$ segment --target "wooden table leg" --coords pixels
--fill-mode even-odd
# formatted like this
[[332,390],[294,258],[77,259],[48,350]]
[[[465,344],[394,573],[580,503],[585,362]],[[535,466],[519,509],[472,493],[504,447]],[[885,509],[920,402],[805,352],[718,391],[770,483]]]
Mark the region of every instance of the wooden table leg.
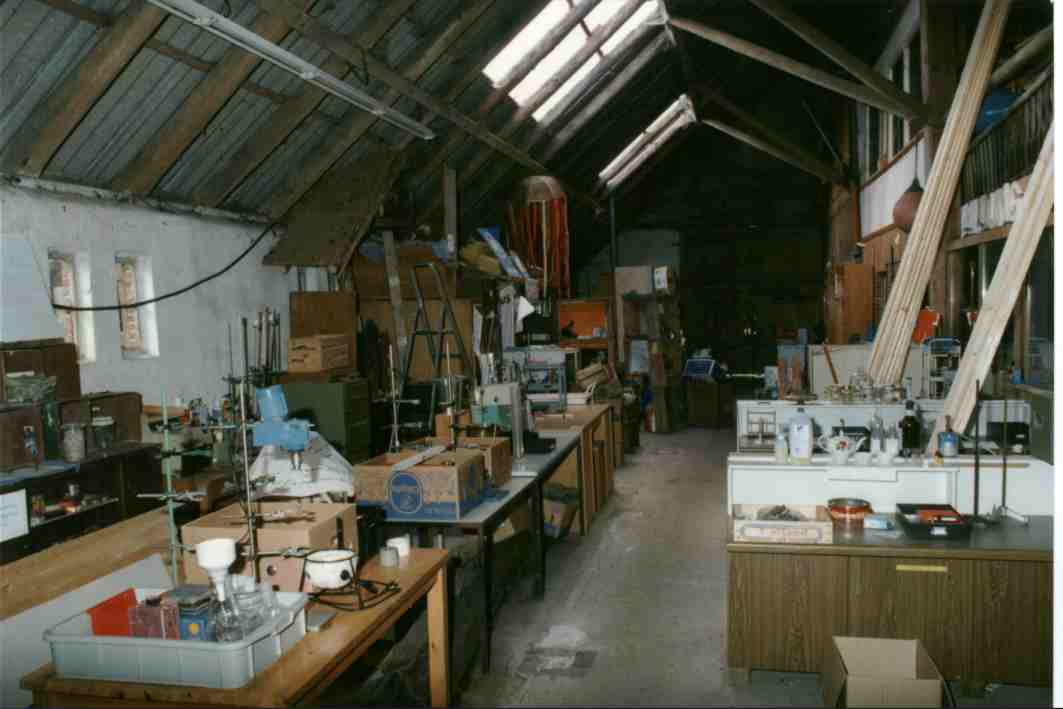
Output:
[[535,584],[535,595],[537,599],[542,600],[545,594],[546,580],[546,544],[544,531],[543,504],[543,482],[539,480],[535,483],[532,495],[532,507],[533,551],[537,576]]
[[433,707],[448,707],[450,702],[450,660],[448,598],[448,565],[444,564],[437,573],[435,581],[428,595],[427,603],[428,623],[429,665],[431,703]]

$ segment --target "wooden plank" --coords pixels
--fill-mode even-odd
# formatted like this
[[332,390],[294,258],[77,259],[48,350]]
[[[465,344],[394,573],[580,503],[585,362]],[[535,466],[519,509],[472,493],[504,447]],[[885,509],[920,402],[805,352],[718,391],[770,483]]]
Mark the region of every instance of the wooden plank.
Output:
[[[230,158],[222,170],[207,183],[198,188],[191,197],[192,203],[218,206],[267,158],[272,154],[319,105],[327,95],[323,90],[308,84],[302,94],[286,100],[269,119],[254,132]],[[416,0],[394,0],[375,11],[371,25],[354,39],[367,47],[374,47]],[[321,66],[323,71],[337,77],[344,77],[351,68],[347,61],[330,54]]]
[[701,123],[707,125],[772,156],[817,177],[827,182],[833,182],[837,172],[824,163],[808,164],[799,156],[790,153],[768,142],[739,129],[717,120],[709,119],[702,119]]
[[[475,114],[477,120],[485,120],[493,109],[508,97],[509,92],[526,77],[529,72],[559,44],[562,39],[581,22],[589,12],[601,0],[581,0],[567,13],[560,23],[542,37],[482,101]],[[422,167],[412,175],[411,184],[418,186],[435,173],[447,158],[452,155],[466,137],[464,132],[455,130],[450,133],[445,143],[438,148]],[[484,52],[484,61],[480,68],[481,72],[503,46],[525,27],[523,22],[506,42],[496,49]],[[540,0],[536,5],[535,15],[542,10],[546,4]]]
[[442,565],[436,574],[435,581],[428,595],[427,607],[428,629],[429,677],[431,706],[436,707],[447,707],[450,703],[450,663],[448,593],[447,566]]
[[96,579],[157,553],[169,567],[169,529],[168,516],[164,508],[159,508],[4,565],[0,571],[0,620],[8,618],[28,609],[59,597]]
[[[1054,196],[1054,123],[1050,127],[1036,165],[1006,242],[991,283],[985,296],[972,332],[944,406],[944,415],[935,428],[935,433],[944,430],[944,419],[950,416],[955,430],[965,431],[974,407],[978,382],[984,382],[1021,291],[1052,207]],[[931,435],[931,449],[936,450],[937,435]]]
[[826,35],[778,0],[749,0],[755,5],[778,21],[868,86],[890,101],[908,110],[903,114],[906,119],[922,118],[924,114],[924,106],[913,97],[904,93],[881,74]]
[[39,176],[63,144],[123,70],[167,17],[165,11],[139,0],[134,0],[126,10],[89,53],[46,98],[38,103],[11,139],[0,162],[7,169],[26,175]]
[[1018,76],[1025,67],[1042,53],[1052,48],[1053,36],[1053,27],[1049,25],[1032,36],[990,76],[989,83],[990,88],[997,88]]
[[287,0],[255,0],[263,10],[283,18],[303,35],[341,57],[359,66],[364,65],[370,75],[387,85],[396,92],[455,125],[491,148],[517,162],[545,173],[549,171],[543,165],[518,148],[418,86],[414,82],[395,71],[366,51],[363,47],[328,29],[326,25],[302,13],[300,8]]
[[838,77],[765,48],[698,22],[683,18],[673,17],[668,20],[672,25],[755,60],[865,104],[879,108],[892,114],[901,115],[908,113],[908,109],[864,86]]
[[[352,109],[332,133],[328,142],[307,159],[298,170],[288,177],[281,188],[271,198],[268,213],[272,219],[280,218],[346,153],[349,148],[365,134],[377,119],[373,113]],[[494,0],[479,0],[467,6],[444,27],[402,68],[402,80],[408,83],[420,79],[480,16]],[[355,66],[362,66],[360,44],[326,29],[311,18],[305,18],[285,0],[259,0],[259,6],[268,13],[275,13],[284,18],[309,38],[326,46],[337,56],[351,62]],[[393,106],[401,98],[402,92],[392,86],[382,99],[382,103]],[[375,76],[379,73],[370,69],[370,73]],[[344,52],[336,51],[342,45]],[[396,74],[388,67],[389,74]]]
[[937,156],[933,162],[924,195],[920,205],[885,308],[880,320],[881,324],[872,349],[869,370],[872,379],[878,386],[895,384],[902,375],[913,329],[939,249],[943,229],[950,210],[969,142],[1007,19],[1010,0],[987,0],[948,117]]
[[[261,61],[259,57],[239,47],[230,47],[170,119],[122,170],[111,182],[110,188],[119,192],[131,192],[135,194],[149,194],[182,154],[204,130],[215,115],[235,93]],[[281,18],[265,13],[260,13],[249,29],[271,43],[281,42],[291,29]]]

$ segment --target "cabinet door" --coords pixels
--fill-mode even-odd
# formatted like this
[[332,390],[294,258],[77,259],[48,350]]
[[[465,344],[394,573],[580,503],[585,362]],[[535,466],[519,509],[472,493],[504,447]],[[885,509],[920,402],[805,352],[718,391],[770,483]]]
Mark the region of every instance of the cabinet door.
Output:
[[848,635],[908,639],[920,638],[937,667],[947,679],[968,677],[973,613],[973,562],[944,559],[923,559],[851,557],[849,573]]
[[1052,681],[1052,563],[1009,561],[974,561],[975,608],[972,653],[972,678],[982,681],[1045,685]]
[[734,668],[808,672],[819,672],[833,635],[846,635],[847,566],[845,557],[794,554],[730,553],[729,557],[728,630],[728,665]]

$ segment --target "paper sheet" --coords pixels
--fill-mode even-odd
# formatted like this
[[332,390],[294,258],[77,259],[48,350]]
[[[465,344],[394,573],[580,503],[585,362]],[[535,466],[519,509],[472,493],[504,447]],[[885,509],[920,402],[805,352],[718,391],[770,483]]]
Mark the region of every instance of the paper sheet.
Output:
[[292,497],[297,498],[310,497],[330,492],[355,495],[357,491],[354,469],[346,459],[322,437],[312,431],[310,441],[302,456],[301,470],[292,469],[289,452],[279,447],[271,445],[264,446],[252,465],[250,473],[252,480],[271,475],[274,479],[263,488],[260,494],[264,496]]
[[649,344],[648,340],[642,339],[632,339],[630,342],[630,354],[629,371],[633,373],[649,373]]
[[499,290],[499,304],[498,309],[500,321],[501,335],[503,349],[515,347],[516,317],[516,292],[514,286],[507,286]]
[[0,495],[0,542],[5,541],[28,534],[29,529],[28,522],[28,513],[25,488],[14,492]]

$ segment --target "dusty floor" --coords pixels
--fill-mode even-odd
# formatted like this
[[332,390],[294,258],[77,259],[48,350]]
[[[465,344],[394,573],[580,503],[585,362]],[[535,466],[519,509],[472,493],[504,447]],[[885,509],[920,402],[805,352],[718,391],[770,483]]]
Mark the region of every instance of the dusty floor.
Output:
[[[468,706],[525,705],[700,705],[821,706],[817,675],[755,672],[751,684],[733,688],[726,683],[726,567],[725,460],[734,443],[734,432],[692,428],[675,435],[642,435],[642,449],[617,471],[614,494],[586,538],[573,537],[549,550],[546,599],[542,602],[532,600],[530,583],[523,583],[504,604],[496,620],[491,674],[475,674],[459,701]],[[978,700],[960,698],[963,705],[1051,705],[1051,690],[1001,686]]]

